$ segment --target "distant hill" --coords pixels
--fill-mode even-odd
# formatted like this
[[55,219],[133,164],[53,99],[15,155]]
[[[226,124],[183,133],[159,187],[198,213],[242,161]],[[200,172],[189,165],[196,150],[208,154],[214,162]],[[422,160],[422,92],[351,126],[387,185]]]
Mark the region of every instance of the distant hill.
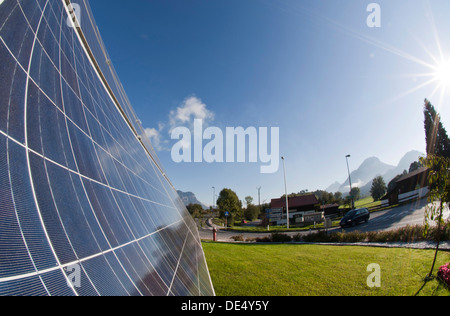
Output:
[[177,190],[177,192],[184,204],[187,206],[190,204],[200,204],[203,208],[204,209],[208,209],[208,207],[206,206],[197,199],[194,193],[190,192],[185,192]]
[[[366,159],[357,170],[351,172],[352,186],[360,188],[362,196],[369,194],[372,184],[372,180],[377,176],[382,176],[387,184],[397,175],[406,170],[408,171],[410,166],[414,161],[418,161],[418,157],[425,155],[418,151],[410,151],[402,158],[397,166],[394,166],[381,162],[379,158],[373,157]],[[343,183],[335,182],[326,189],[327,192],[342,192],[344,195],[350,192],[348,177]]]

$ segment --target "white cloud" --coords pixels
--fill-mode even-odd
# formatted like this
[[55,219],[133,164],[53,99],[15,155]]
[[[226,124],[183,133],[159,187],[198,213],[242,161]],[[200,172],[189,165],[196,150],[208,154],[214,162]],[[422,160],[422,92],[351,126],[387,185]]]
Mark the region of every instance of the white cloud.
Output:
[[208,110],[206,104],[203,103],[201,99],[200,99],[195,96],[190,97],[185,99],[181,105],[177,109],[170,112],[169,118],[169,122],[171,129],[189,123],[191,127],[195,119],[202,119],[206,124],[210,121],[214,120],[214,113]]
[[160,151],[169,150],[164,146],[167,142],[164,138],[161,132],[164,126],[165,125],[159,124],[158,130],[154,128],[146,128],[145,131],[146,136],[150,139],[152,145],[155,150]]
[[160,150],[161,136],[159,132],[159,131],[154,128],[146,128],[145,131],[146,135],[150,140],[154,149],[159,151]]
[[202,119],[204,127],[208,126],[208,124],[214,120],[214,113],[208,109],[206,104],[200,99],[195,96],[190,96],[183,101],[177,109],[169,112],[168,120],[168,124],[161,122],[160,121],[157,128],[146,128],[145,131],[146,135],[150,140],[154,149],[158,151],[171,151],[167,148],[172,130],[177,127],[186,127],[192,131],[195,118],[196,119]]

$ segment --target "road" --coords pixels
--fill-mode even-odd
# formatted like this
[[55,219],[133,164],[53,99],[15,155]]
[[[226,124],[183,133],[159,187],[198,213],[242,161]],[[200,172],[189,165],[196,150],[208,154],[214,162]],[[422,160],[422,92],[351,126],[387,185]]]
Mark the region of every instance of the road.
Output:
[[[394,230],[409,225],[420,225],[424,223],[425,209],[428,203],[426,199],[422,199],[422,200],[406,205],[384,211],[372,213],[370,221],[355,227],[345,228],[346,233],[357,230],[363,232],[378,231],[383,231]],[[217,241],[232,241],[231,237],[241,235],[243,235],[244,239],[262,237],[267,236],[268,233],[252,233],[232,231],[227,231],[219,230],[217,233]],[[199,230],[201,239],[212,240],[212,230],[203,228]],[[444,215],[444,219],[450,219],[448,208]],[[334,228],[329,231],[342,231],[342,228]],[[291,233],[286,233],[292,236],[297,234],[300,232],[293,232]]]
[[[349,228],[345,228],[346,233],[357,230],[364,232],[394,230],[409,225],[420,225],[424,223],[425,213],[425,208],[428,204],[427,199],[423,199],[414,203],[383,211],[379,212],[371,213],[370,221],[366,224],[361,224],[355,227]],[[334,230],[341,230],[340,228]]]

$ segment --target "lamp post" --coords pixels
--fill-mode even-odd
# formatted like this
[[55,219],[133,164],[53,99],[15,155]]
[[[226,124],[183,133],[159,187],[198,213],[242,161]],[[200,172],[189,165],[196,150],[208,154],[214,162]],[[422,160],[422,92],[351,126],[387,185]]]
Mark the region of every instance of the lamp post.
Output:
[[350,170],[348,160],[349,157],[350,159],[351,155],[347,155],[346,158],[348,173],[349,177],[350,191],[350,195],[352,202],[352,209],[356,208],[355,207],[354,200],[352,193],[352,186]]
[[284,179],[285,189],[286,203],[287,221],[287,228],[289,231],[289,209],[288,200],[287,185],[286,174],[285,161],[285,157],[281,157],[281,158],[283,161]]
[[212,187],[213,191],[213,206],[212,207],[214,212],[215,206],[215,187],[214,186]]
[[258,205],[259,209],[261,209],[261,205],[260,196],[261,188],[262,188],[260,185],[258,188],[257,186],[258,194]]

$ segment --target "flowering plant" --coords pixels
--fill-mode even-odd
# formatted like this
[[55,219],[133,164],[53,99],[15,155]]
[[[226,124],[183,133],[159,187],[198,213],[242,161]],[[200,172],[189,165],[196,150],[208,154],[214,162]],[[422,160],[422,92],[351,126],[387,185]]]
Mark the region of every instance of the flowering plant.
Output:
[[442,279],[449,287],[450,285],[450,263],[448,263],[439,268],[438,277]]

